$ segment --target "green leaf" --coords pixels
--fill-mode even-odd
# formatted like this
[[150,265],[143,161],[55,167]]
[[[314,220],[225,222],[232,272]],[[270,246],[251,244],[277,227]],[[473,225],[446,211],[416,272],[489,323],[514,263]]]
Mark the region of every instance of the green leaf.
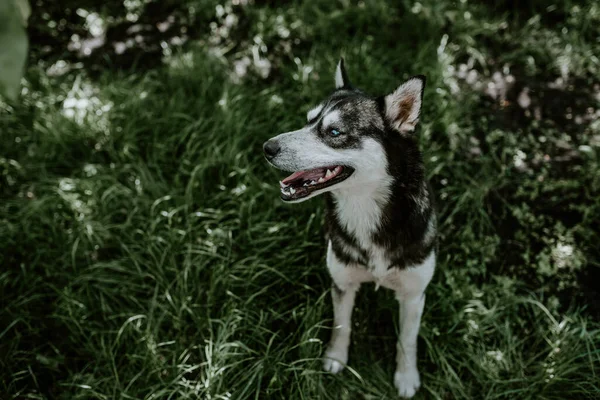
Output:
[[26,0],[1,0],[0,6],[0,94],[12,100],[16,100],[19,94],[20,84],[27,55],[28,45],[28,40],[25,28],[26,21],[30,10],[29,5]]
[[22,19],[23,26],[27,26],[27,21],[31,14],[31,8],[28,0],[15,0],[16,5],[19,9]]

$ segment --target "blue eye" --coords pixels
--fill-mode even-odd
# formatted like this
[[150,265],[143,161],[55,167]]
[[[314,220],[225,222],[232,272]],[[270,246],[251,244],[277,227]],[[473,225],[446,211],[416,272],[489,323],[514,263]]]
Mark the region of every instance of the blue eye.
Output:
[[331,135],[336,136],[340,135],[342,133],[336,129],[331,129],[330,131]]

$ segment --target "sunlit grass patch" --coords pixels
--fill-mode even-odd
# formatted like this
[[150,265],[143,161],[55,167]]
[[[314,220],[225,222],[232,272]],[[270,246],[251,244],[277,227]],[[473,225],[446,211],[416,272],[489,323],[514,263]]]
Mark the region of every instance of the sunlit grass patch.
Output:
[[[209,15],[204,33],[183,50],[161,51],[152,67],[120,71],[110,50],[100,75],[87,58],[72,64],[68,53],[29,68],[20,104],[0,102],[0,129],[4,151],[0,155],[0,322],[0,392],[12,398],[200,398],[371,399],[394,398],[393,375],[398,306],[391,293],[365,286],[357,299],[349,370],[335,377],[321,371],[320,357],[328,338],[332,315],[324,259],[321,203],[317,200],[291,207],[278,201],[278,173],[264,162],[261,147],[265,139],[303,125],[306,111],[333,88],[333,67],[343,53],[353,83],[375,95],[385,93],[412,74],[425,73],[428,79],[419,140],[437,197],[440,220],[439,267],[428,292],[419,345],[423,386],[417,398],[554,399],[598,398],[600,362],[597,293],[600,203],[599,130],[594,117],[600,108],[596,84],[597,6],[557,2],[553,7],[530,0],[514,15],[503,2],[492,5],[423,1],[402,6],[386,1],[353,5],[320,1],[303,3],[225,2],[206,9],[193,1],[182,2],[181,15]],[[145,25],[144,2],[128,2],[125,11]],[[100,10],[85,8],[103,18],[108,33],[112,24]]]

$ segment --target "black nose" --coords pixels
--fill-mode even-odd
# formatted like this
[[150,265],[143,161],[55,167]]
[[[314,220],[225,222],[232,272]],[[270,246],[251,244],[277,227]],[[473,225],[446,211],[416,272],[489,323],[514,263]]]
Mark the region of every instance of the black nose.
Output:
[[271,160],[272,159],[278,154],[280,150],[280,146],[279,145],[276,141],[272,140],[269,140],[263,144],[263,150],[267,159]]

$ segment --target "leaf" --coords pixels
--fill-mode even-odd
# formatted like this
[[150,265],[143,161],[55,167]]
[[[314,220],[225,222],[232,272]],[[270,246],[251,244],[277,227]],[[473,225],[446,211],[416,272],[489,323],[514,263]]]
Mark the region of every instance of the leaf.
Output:
[[31,8],[28,0],[15,0],[16,5],[19,9],[22,19],[23,26],[27,27],[27,22],[31,14]]
[[24,24],[27,15],[30,11],[29,5],[26,1],[20,0],[12,1],[0,0],[0,94],[12,100],[16,100],[19,94],[20,84],[27,55],[28,45],[28,40]]

